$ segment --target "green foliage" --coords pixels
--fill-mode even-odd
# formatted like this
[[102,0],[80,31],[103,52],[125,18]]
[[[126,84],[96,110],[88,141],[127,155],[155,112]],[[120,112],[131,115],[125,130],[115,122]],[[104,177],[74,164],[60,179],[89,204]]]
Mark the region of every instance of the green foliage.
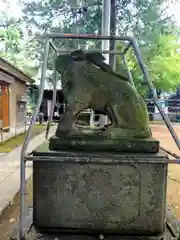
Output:
[[[147,66],[154,84],[156,88],[167,91],[174,89],[179,83],[179,53],[174,50],[178,47],[176,42],[171,40],[172,30],[175,26],[171,20],[163,15],[165,10],[167,10],[162,7],[165,0],[122,0],[117,2],[117,26],[119,34],[133,34],[137,39],[141,49],[143,57]],[[49,30],[59,32],[74,32],[76,27],[81,26],[78,31],[86,33],[100,33],[101,29],[101,17],[102,1],[100,0],[87,1],[88,5],[88,9],[85,20],[82,16],[80,19],[73,18],[74,4],[73,6],[74,1],[68,0],[52,0],[54,1],[47,0],[35,1],[35,0],[28,3],[24,1],[24,7],[25,19],[28,24],[35,25],[39,30],[44,31]],[[138,90],[143,94],[147,93],[143,85],[142,73],[138,67],[131,51],[128,56],[129,64]],[[68,47],[73,46],[72,42],[67,43],[58,41],[56,43],[60,46]],[[122,63],[119,58],[117,61],[117,70],[122,70]],[[95,43],[96,47],[100,44]]]
[[[158,35],[149,48],[145,45],[141,46],[141,52],[149,73],[151,79],[156,89],[163,91],[174,91],[179,84],[180,86],[180,45],[178,42],[179,37],[174,34],[172,35],[162,35]],[[136,86],[138,90],[141,94],[146,95],[147,93],[147,87],[145,88],[143,83],[144,79],[143,80],[142,72],[140,69],[136,59],[134,58],[132,50],[127,54],[128,64],[131,71]],[[117,70],[121,69],[122,63],[121,59],[118,56],[117,61]],[[118,47],[121,48],[121,45]]]
[[160,89],[166,91],[171,90],[175,90],[176,88],[180,83],[180,44],[178,43],[178,39],[176,36],[172,35],[167,35],[169,36],[161,35],[163,36],[159,36],[159,38],[157,42],[156,49],[155,48],[156,53],[148,62],[148,67],[150,74],[157,89]]
[[16,53],[18,53],[20,51],[19,46],[19,42],[21,38],[21,36],[20,29],[15,25],[13,26],[11,25],[0,29],[0,37],[1,45],[4,41],[4,50],[6,51],[10,51]]
[[30,48],[29,49],[31,41],[30,43],[25,37],[23,32],[22,27],[19,22],[13,19],[9,19],[5,17],[4,16],[3,23],[0,28],[0,57],[4,58],[5,59],[29,76],[32,77],[37,73],[37,63],[32,61],[33,60],[29,54]]

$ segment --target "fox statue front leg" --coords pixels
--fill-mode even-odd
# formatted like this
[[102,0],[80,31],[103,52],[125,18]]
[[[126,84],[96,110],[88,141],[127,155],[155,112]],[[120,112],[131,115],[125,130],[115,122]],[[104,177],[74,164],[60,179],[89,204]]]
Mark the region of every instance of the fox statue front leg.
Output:
[[58,124],[58,127],[57,127],[55,135],[58,137],[64,136],[65,135],[69,135],[70,131],[71,133],[73,129],[73,112],[71,108],[68,108],[66,112],[64,114],[60,120]]
[[56,137],[66,136],[68,135],[77,134],[79,132],[75,127],[75,122],[77,118],[78,117],[80,112],[81,112],[87,108],[88,108],[88,105],[86,104],[81,103],[77,102],[74,98],[74,103],[72,104],[70,103],[67,110],[60,120],[58,124],[58,126],[56,132]]

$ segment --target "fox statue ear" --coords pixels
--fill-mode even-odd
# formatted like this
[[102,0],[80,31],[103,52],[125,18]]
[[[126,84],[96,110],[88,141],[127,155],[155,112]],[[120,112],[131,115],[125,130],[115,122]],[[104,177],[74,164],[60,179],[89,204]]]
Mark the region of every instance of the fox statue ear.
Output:
[[95,62],[93,61],[101,62],[105,60],[105,58],[102,54],[97,52],[97,53],[92,52],[88,52],[87,54],[86,52],[86,56],[87,60],[91,61]]
[[77,51],[73,51],[71,54],[71,56],[72,60],[77,61],[84,61],[85,59],[85,52],[84,54],[83,50],[75,50]]
[[105,60],[105,57],[100,53],[94,53],[92,52],[84,53],[83,50],[77,50],[71,53],[72,60],[77,61],[82,61],[86,59],[90,61],[94,61],[101,62]]

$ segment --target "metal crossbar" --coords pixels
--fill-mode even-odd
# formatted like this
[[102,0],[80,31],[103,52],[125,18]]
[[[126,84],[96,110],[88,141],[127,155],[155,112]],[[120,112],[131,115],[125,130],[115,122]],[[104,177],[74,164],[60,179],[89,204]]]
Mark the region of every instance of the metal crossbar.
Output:
[[[50,160],[52,162],[62,162],[71,163],[73,164],[77,158],[77,157],[71,157],[67,156],[68,152],[65,156],[65,153],[64,156],[50,156],[52,157],[46,156],[27,156],[26,160],[29,161],[35,162],[40,161],[44,161],[46,162]],[[162,160],[161,161],[156,159],[152,160],[151,159],[151,163],[162,164],[180,164],[180,159],[171,159],[167,158]],[[116,161],[114,158],[113,160],[113,165],[115,162],[120,163],[147,163],[147,161],[146,159],[142,159],[140,160],[136,158],[137,159],[123,159],[119,160],[118,156]],[[92,162],[90,157],[83,158],[85,157],[78,157],[78,165],[79,164],[84,164],[88,162],[89,163],[98,164],[102,162],[103,160],[102,156],[100,161]],[[107,160],[107,164],[111,164],[112,162],[110,161],[108,162]],[[167,152],[166,148],[165,150],[164,148],[163,151]],[[107,155],[104,159],[108,159]],[[171,155],[171,152],[168,152],[169,155]]]
[[[110,54],[119,55],[123,55],[123,52],[121,51],[114,51],[104,50],[94,49],[90,49],[88,50],[84,50],[82,51],[86,53],[90,52],[93,53],[91,52],[96,53],[96,52],[99,53]],[[70,53],[76,50],[78,49],[72,49],[74,48],[70,49],[72,48],[67,49],[59,48],[61,49],[57,49],[59,53],[59,54]]]
[[127,36],[108,36],[93,34],[79,34],[63,33],[48,33],[43,35],[44,38],[59,39],[76,39],[93,40],[117,40],[133,42],[131,41],[134,40],[134,38]]
[[[138,62],[142,71],[145,80],[152,95],[154,102],[158,109],[163,119],[179,149],[180,149],[180,142],[172,126],[168,117],[161,108],[160,104],[158,103],[158,99],[153,87],[153,85],[151,81],[147,70],[142,58],[141,53],[138,47],[138,45],[135,39],[131,37],[123,36],[106,36],[90,34],[66,34],[51,33],[43,35],[45,39],[44,48],[44,53],[43,60],[41,77],[39,98],[31,120],[24,143],[22,149],[21,153],[20,178],[20,227],[19,236],[21,240],[25,239],[25,196],[25,169],[26,161],[41,160],[36,158],[28,156],[27,151],[28,144],[30,140],[30,137],[32,133],[32,128],[35,124],[36,120],[43,97],[44,89],[44,84],[46,76],[47,64],[48,60],[49,48],[53,50],[55,55],[58,55],[64,51],[64,50],[57,48],[53,41],[55,39],[82,39],[87,40],[85,39],[92,40],[114,40],[124,42],[125,47],[122,52],[116,51],[102,51],[107,53],[116,54],[123,56],[123,60],[127,68],[130,83],[134,85],[131,73],[127,65],[126,60],[127,62],[125,55],[128,51],[130,47],[132,47],[136,56]],[[53,99],[55,99],[56,91],[53,91]],[[54,100],[51,106],[51,109],[54,108]],[[65,50],[66,53],[71,50]],[[56,81],[53,82],[56,84]],[[51,119],[48,120],[51,121]]]

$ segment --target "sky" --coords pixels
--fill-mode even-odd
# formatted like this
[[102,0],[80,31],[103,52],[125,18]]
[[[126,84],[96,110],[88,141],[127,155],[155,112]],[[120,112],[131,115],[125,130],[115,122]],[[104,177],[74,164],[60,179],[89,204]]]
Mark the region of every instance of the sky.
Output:
[[20,18],[18,17],[22,16],[22,12],[21,7],[18,3],[20,1],[16,0],[0,0],[0,13],[1,13],[5,12],[9,17]]
[[180,2],[178,3],[170,5],[172,6],[170,7],[168,12],[170,13],[168,14],[172,14],[174,17],[179,26],[180,26],[180,13],[179,15],[180,9]]

